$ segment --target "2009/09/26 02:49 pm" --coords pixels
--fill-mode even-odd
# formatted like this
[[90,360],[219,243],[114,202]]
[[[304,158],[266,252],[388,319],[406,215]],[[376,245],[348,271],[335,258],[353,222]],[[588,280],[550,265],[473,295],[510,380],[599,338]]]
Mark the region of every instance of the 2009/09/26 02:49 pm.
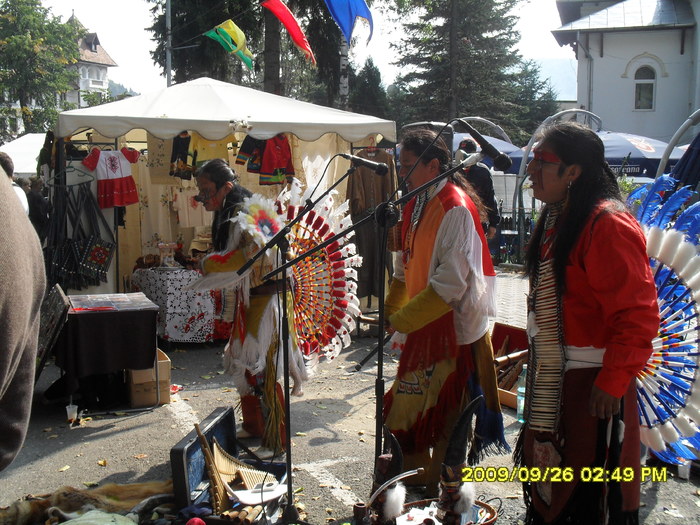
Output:
[[[545,468],[533,467],[480,467],[465,467],[462,472],[462,482],[570,482],[574,480],[574,469],[570,467],[563,468],[559,467],[549,467]],[[602,467],[583,467],[578,476],[581,482],[632,482],[635,477],[635,469],[630,467],[624,468],[617,467],[609,470]],[[639,475],[641,481],[663,482],[667,481],[667,468],[641,466]]]

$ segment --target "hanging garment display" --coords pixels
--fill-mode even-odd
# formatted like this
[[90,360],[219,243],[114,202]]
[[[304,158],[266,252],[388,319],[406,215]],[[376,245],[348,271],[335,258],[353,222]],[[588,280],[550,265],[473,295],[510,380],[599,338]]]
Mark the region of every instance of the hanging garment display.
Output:
[[[90,188],[90,182],[83,182],[76,185],[53,184],[53,210],[47,238],[47,246],[44,251],[46,261],[48,282],[52,285],[59,283],[63,289],[79,290],[88,286],[94,286],[107,281],[107,273],[116,249],[116,243],[112,228],[106,221]],[[70,236],[66,235],[67,230],[72,232]]]
[[[153,184],[180,185],[180,179],[170,176],[170,158],[172,153],[173,139],[161,139],[147,132],[146,146],[147,150],[147,155],[143,155],[140,159],[145,160],[148,170],[151,182]],[[132,167],[132,174],[134,176],[137,187],[140,191],[138,179],[136,177],[136,172]]]
[[259,173],[261,168],[263,154],[267,141],[256,139],[250,136],[246,136],[242,143],[234,164],[241,165],[247,165],[247,171],[251,173]]
[[138,193],[131,172],[131,164],[136,163],[140,155],[138,151],[125,147],[117,151],[101,150],[95,147],[81,163],[91,171],[95,171],[97,179],[97,198],[100,208],[107,208],[117,206],[125,206],[139,202]]
[[262,157],[259,182],[260,185],[270,185],[283,184],[291,179],[295,173],[292,161],[292,154],[288,139],[285,134],[279,134],[271,139],[267,140]]
[[192,158],[192,165],[198,168],[210,159],[221,158],[228,162],[228,143],[236,143],[235,138],[231,135],[221,140],[210,140],[206,139],[197,133],[193,131],[190,146],[190,155]]
[[[379,176],[370,168],[358,166],[355,172],[348,179],[347,194],[353,223],[357,222],[368,214],[373,213],[376,206],[390,198],[396,187],[395,181],[396,177],[393,156],[385,150],[376,148],[367,148],[358,152],[356,156],[376,162],[388,164],[390,172],[383,176]],[[356,231],[356,244],[358,253],[363,259],[363,264],[358,270],[358,297],[377,295],[380,288],[380,281],[384,276],[385,268],[379,268],[378,245],[378,229],[375,222],[371,220],[371,225],[366,225]],[[392,275],[392,260],[388,253],[385,259],[386,270]]]
[[188,131],[184,130],[177,136],[173,138],[172,145],[172,151],[170,161],[170,168],[169,175],[177,177],[187,180],[191,180],[194,169],[194,160],[188,163],[189,151],[191,137]]

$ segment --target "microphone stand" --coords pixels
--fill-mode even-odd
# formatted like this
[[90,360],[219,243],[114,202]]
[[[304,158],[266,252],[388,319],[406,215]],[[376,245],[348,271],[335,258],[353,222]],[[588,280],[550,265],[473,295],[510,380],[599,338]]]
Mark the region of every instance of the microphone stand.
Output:
[[[292,264],[282,264],[278,269],[262,277],[264,281],[281,272],[282,276],[282,327],[281,331],[283,355],[284,411],[285,423],[286,463],[287,485],[287,503],[283,510],[281,519],[283,523],[305,523],[299,519],[299,514],[293,503],[292,470],[291,435],[291,408],[289,396],[290,387],[289,374],[289,336],[287,290],[287,270]],[[339,184],[356,170],[356,166],[352,162],[350,167],[345,174],[341,177],[314,201],[307,199],[305,205],[293,219],[282,228],[254,255],[236,272],[242,276],[268,249],[277,246],[282,257],[288,252],[289,246],[287,235],[291,232],[291,228],[296,224]]]
[[[483,158],[482,153],[474,153],[460,163],[444,172],[398,199],[394,201],[385,201],[378,205],[374,213],[366,216],[343,231],[333,236],[282,265],[263,277],[267,279],[281,272],[310,256],[365,224],[373,218],[379,227],[380,248],[379,253],[379,267],[384,269],[388,228],[395,225],[398,221],[399,215],[397,206],[409,201],[418,194],[428,189],[459,170],[475,164]],[[384,279],[380,279],[379,293],[378,342],[374,352],[377,352],[377,377],[375,381],[376,410],[375,415],[375,458],[382,454],[383,402],[384,391],[383,366],[383,349],[385,341],[384,330],[384,304],[385,286]]]

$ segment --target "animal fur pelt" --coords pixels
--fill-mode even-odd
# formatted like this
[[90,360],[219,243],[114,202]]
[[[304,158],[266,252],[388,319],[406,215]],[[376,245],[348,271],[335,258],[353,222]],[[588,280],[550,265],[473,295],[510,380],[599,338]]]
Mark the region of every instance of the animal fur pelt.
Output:
[[29,496],[22,500],[18,500],[5,510],[0,510],[0,525],[32,525],[36,523],[43,523],[50,518],[48,511],[52,508],[52,516],[64,514],[74,517],[90,510],[97,509],[116,514],[126,514],[144,500],[156,495],[173,494],[172,480],[119,485],[113,483],[92,489],[81,490],[66,486],[59,489],[53,493],[40,496]]

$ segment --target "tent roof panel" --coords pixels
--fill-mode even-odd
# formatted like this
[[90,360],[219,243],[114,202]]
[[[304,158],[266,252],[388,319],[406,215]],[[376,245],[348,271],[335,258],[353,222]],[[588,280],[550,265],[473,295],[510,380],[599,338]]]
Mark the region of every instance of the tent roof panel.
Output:
[[62,112],[59,116],[57,136],[67,136],[85,128],[93,128],[106,137],[118,137],[133,129],[145,129],[155,136],[165,139],[173,137],[183,130],[195,131],[209,140],[220,140],[235,131],[244,131],[257,139],[269,139],[280,133],[293,133],[302,140],[313,141],[328,133],[336,133],[349,142],[361,140],[371,134],[379,133],[389,140],[396,141],[396,129],[393,121],[316,105],[247,88],[208,78],[200,78],[157,91],[98,106]]

